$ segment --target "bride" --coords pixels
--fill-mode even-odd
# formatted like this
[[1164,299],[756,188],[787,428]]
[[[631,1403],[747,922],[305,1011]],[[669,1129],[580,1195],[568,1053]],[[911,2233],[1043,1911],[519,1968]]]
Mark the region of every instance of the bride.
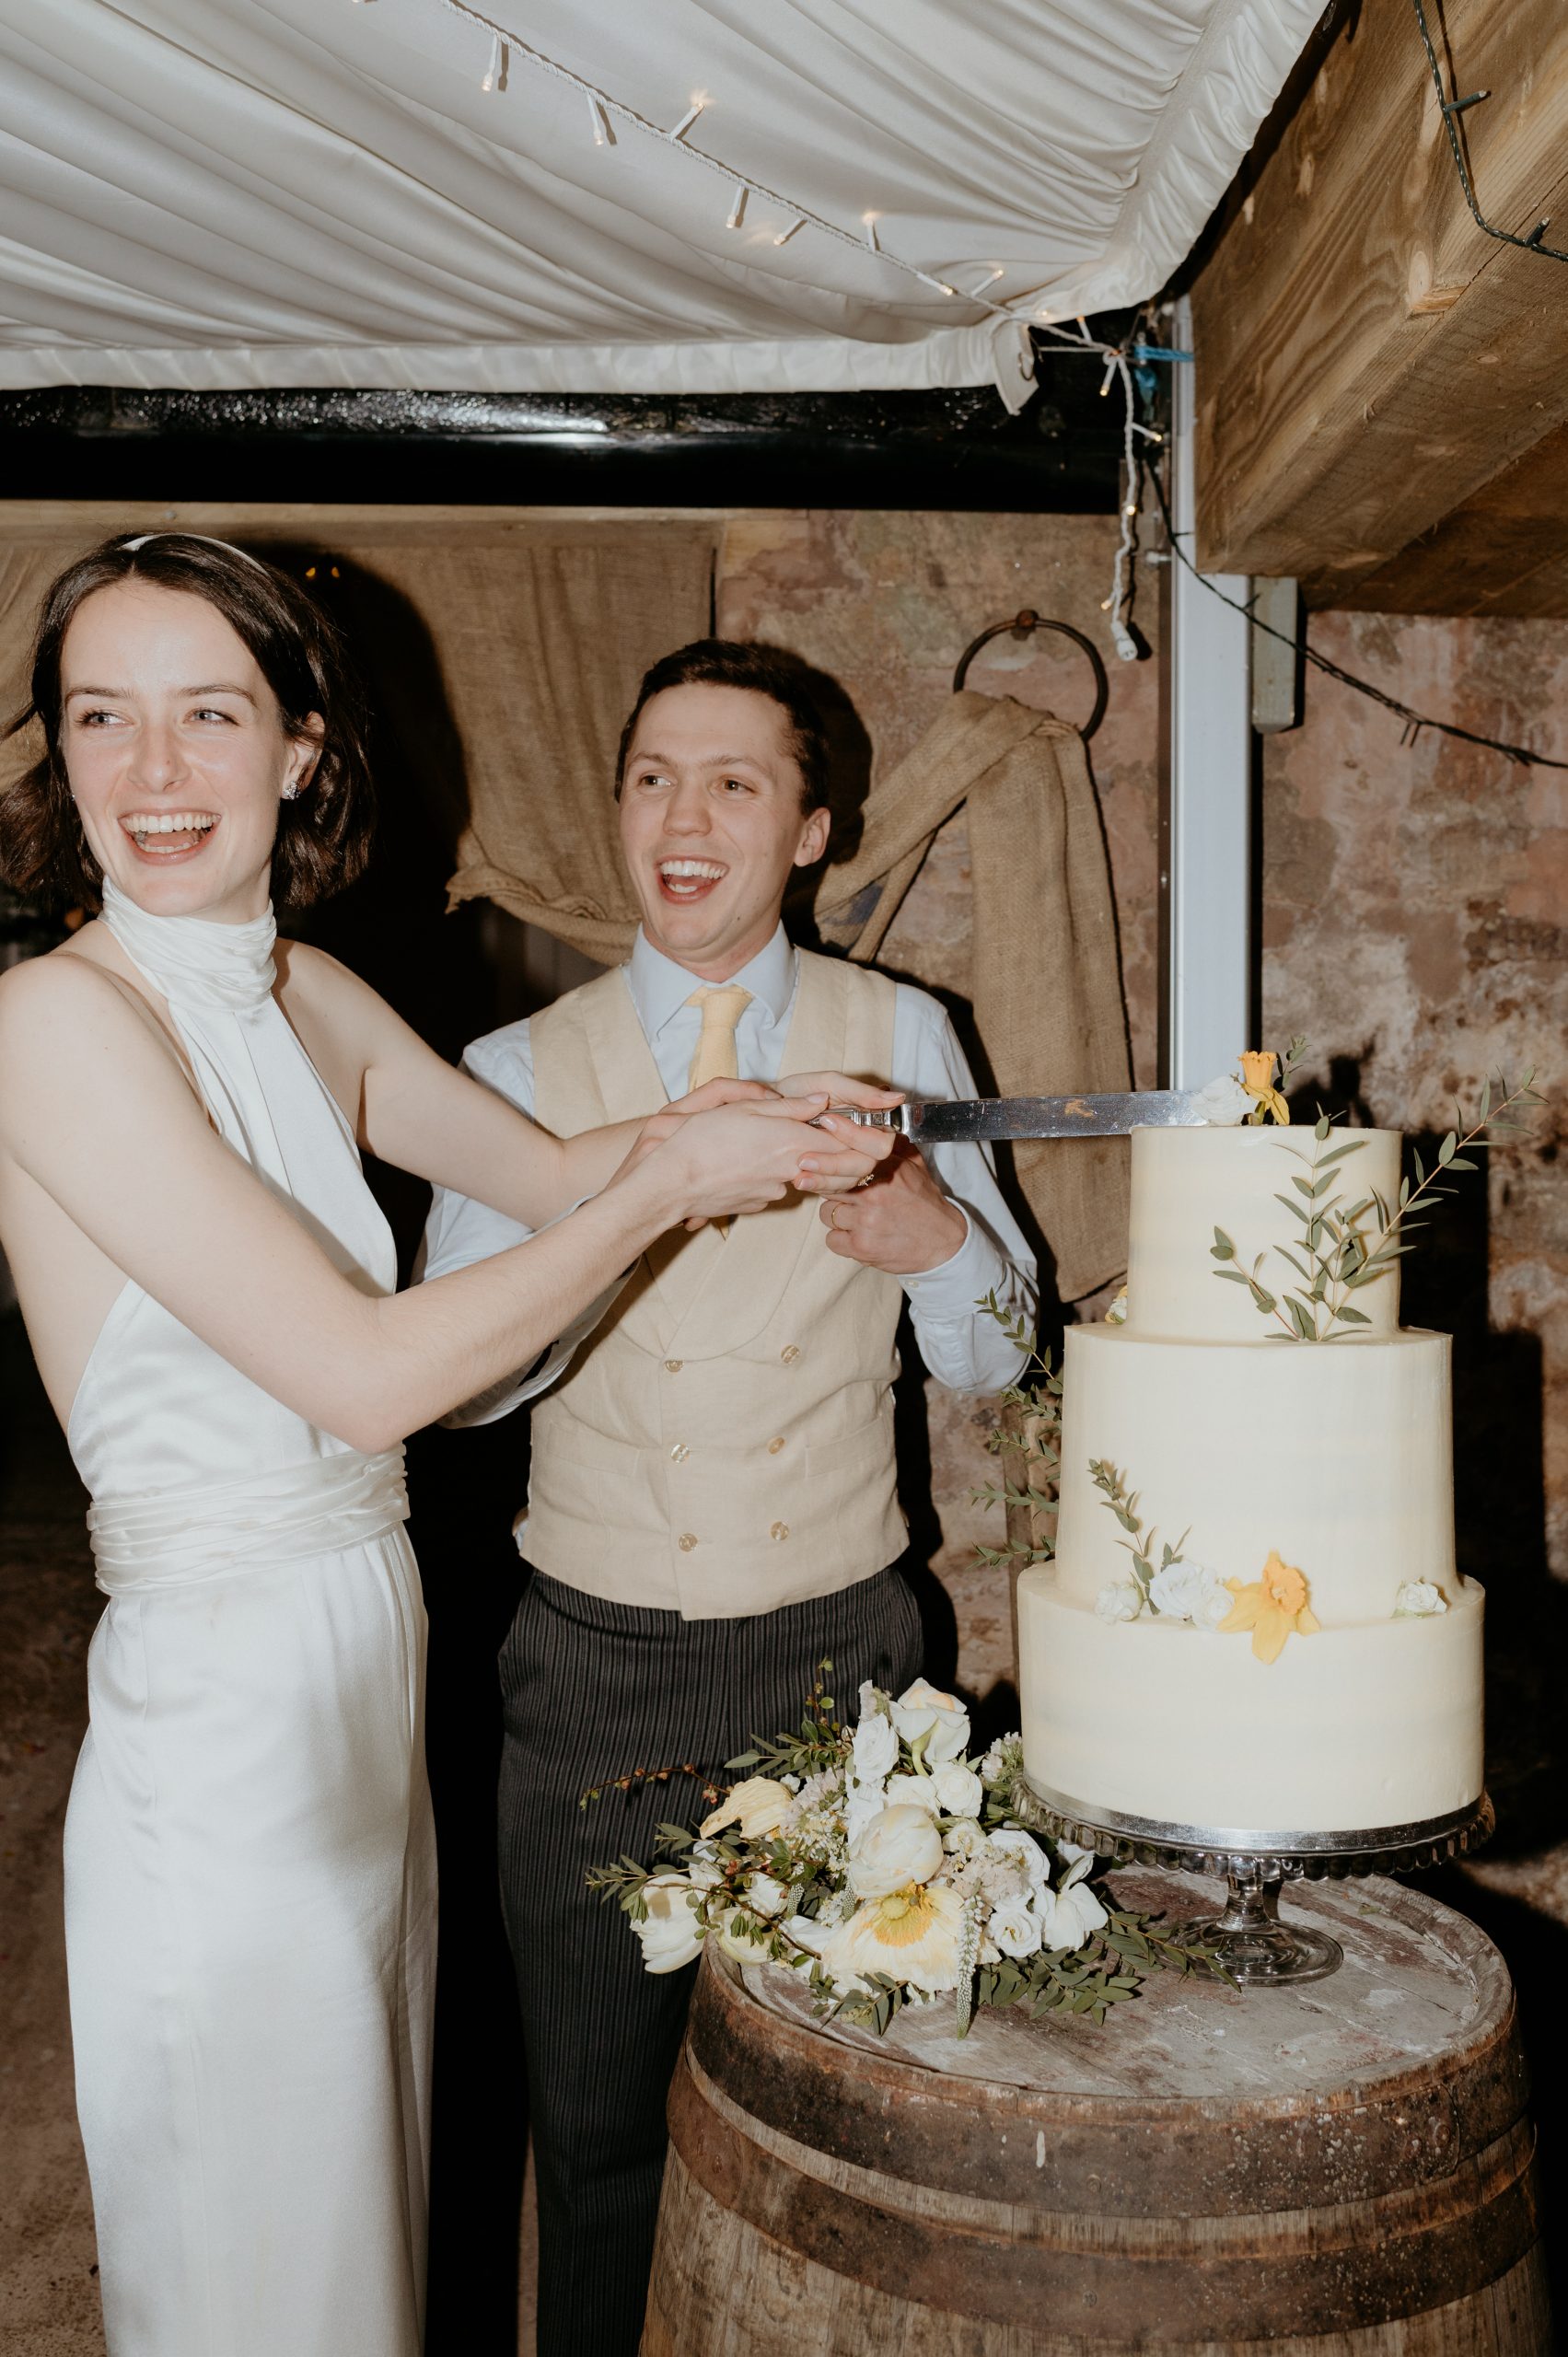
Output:
[[[15,886],[102,905],[69,943],[0,981],[0,1226],[41,1374],[87,1488],[99,1583],[110,1598],[89,1652],[90,1719],[65,1826],[67,1943],[79,2109],[93,2191],[111,2357],[414,2357],[421,2341],[436,1882],[422,1732],[424,1613],[403,1525],[402,1438],[530,1360],[666,1227],[858,1182],[889,1143],[877,1132],[807,1129],[829,1091],[787,1097],[719,1082],[651,1120],[558,1142],[443,1062],[366,987],[324,954],[276,937],[269,895],[298,906],[351,880],[367,848],[368,791],[355,695],[332,627],[287,577],[219,541],[172,532],[104,545],[65,570],[44,600],[31,684],[43,756],[0,800],[0,868]],[[359,1148],[547,1232],[476,1267],[399,1295],[390,1236],[362,1177]],[[892,1102],[832,1077],[832,1094]]]

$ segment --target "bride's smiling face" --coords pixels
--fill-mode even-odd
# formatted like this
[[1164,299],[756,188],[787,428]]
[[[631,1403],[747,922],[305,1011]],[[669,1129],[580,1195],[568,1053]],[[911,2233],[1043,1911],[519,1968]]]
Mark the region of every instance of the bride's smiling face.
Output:
[[275,696],[255,658],[221,612],[203,598],[137,580],[100,588],[84,600],[66,631],[62,656],[61,749],[87,841],[105,875],[149,912],[240,923],[265,913],[281,796],[290,784],[307,792],[318,739],[287,737]]

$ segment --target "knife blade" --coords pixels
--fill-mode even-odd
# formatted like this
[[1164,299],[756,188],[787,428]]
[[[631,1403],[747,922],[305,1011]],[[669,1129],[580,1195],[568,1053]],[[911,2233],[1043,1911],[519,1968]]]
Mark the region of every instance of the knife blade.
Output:
[[1158,1090],[1064,1097],[908,1102],[897,1108],[871,1109],[837,1105],[828,1109],[859,1126],[890,1129],[917,1144],[1121,1135],[1142,1127],[1205,1125],[1193,1091]]

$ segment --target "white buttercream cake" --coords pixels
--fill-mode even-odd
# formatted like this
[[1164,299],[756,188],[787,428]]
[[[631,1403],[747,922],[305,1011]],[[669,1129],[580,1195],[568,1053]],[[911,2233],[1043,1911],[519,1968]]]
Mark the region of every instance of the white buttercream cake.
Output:
[[[1319,1205],[1360,1213],[1353,1225],[1376,1245],[1375,1198],[1398,1206],[1401,1140],[1394,1133],[1272,1127],[1141,1130],[1132,1138],[1132,1230],[1125,1322],[1069,1329],[1064,1354],[1059,1522],[1054,1562],[1023,1573],[1018,1592],[1025,1766],[1041,1795],[1091,1821],[1127,1820],[1272,1837],[1380,1831],[1446,1818],[1477,1800],[1482,1787],[1481,1587],[1457,1575],[1454,1559],[1448,1337],[1399,1329],[1399,1261],[1311,1305],[1305,1225]],[[1288,1294],[1334,1339],[1295,1339]]]

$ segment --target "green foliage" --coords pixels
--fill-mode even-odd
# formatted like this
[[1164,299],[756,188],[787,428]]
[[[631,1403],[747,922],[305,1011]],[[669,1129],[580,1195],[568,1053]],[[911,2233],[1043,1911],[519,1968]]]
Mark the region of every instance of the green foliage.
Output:
[[1159,1618],[1151,1592],[1152,1581],[1158,1572],[1185,1560],[1182,1551],[1191,1532],[1184,1532],[1176,1545],[1162,1541],[1157,1562],[1154,1553],[1158,1532],[1151,1526],[1147,1530],[1138,1511],[1139,1494],[1128,1492],[1123,1475],[1109,1460],[1090,1460],[1089,1469],[1093,1484],[1101,1492],[1102,1502],[1130,1536],[1121,1542],[1132,1559],[1133,1579],[1143,1608]]
[[[986,1436],[990,1453],[1016,1460],[1013,1471],[1004,1469],[1003,1479],[971,1488],[970,1503],[987,1508],[1016,1506],[1038,1513],[1053,1511],[1059,1489],[1062,1381],[1048,1353],[1038,1352],[1023,1318],[1007,1314],[991,1290],[976,1306],[1001,1325],[1026,1359],[1021,1380],[1000,1393],[1003,1404],[1016,1409],[1027,1422],[1023,1434],[999,1424]],[[987,1565],[1028,1567],[1053,1559],[1054,1541],[1047,1536],[1038,1542],[1005,1539],[998,1549],[977,1544],[976,1555]],[[1041,1469],[1042,1479],[1029,1480],[1028,1468]]]
[[1520,1131],[1519,1111],[1542,1102],[1528,1072],[1516,1087],[1500,1078],[1496,1101],[1489,1080],[1470,1120],[1456,1107],[1456,1126],[1440,1142],[1434,1168],[1427,1170],[1418,1149],[1411,1152],[1416,1184],[1402,1177],[1396,1205],[1374,1190],[1349,1201],[1342,1198],[1343,1165],[1365,1146],[1365,1137],[1337,1135],[1328,1116],[1318,1115],[1309,1151],[1278,1141],[1304,1167],[1276,1197],[1297,1232],[1276,1251],[1300,1282],[1277,1293],[1263,1283],[1260,1273],[1268,1253],[1259,1252],[1249,1266],[1241,1264],[1234,1240],[1216,1225],[1211,1253],[1217,1278],[1247,1286],[1258,1312],[1275,1322],[1275,1338],[1311,1342],[1338,1341],[1372,1323],[1352,1296],[1388,1273],[1411,1248],[1407,1238],[1423,1225],[1434,1201],[1455,1190],[1442,1182],[1450,1173],[1475,1170],[1465,1150],[1483,1149],[1500,1136]]

